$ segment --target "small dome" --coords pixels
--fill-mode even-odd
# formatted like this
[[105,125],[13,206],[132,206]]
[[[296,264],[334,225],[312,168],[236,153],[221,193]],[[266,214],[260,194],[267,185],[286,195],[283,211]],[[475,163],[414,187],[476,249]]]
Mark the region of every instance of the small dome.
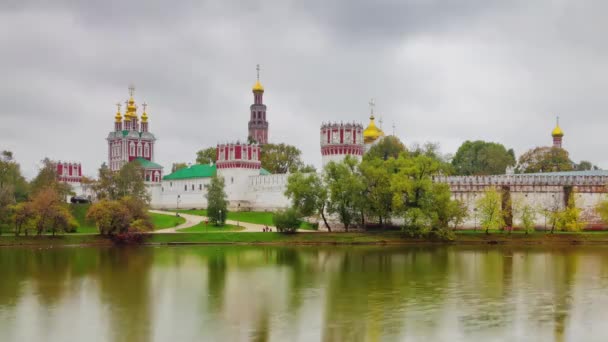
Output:
[[255,93],[257,91],[264,92],[264,88],[260,82],[258,79],[252,89]]
[[559,126],[560,125],[555,125],[557,126],[553,129],[552,134],[553,137],[563,137],[564,135],[563,131],[562,130]]
[[370,122],[368,126],[363,132],[364,142],[365,144],[369,144],[374,142],[379,138],[384,136],[385,135],[383,131],[379,128],[376,126],[374,121],[375,119],[373,115],[370,118]]

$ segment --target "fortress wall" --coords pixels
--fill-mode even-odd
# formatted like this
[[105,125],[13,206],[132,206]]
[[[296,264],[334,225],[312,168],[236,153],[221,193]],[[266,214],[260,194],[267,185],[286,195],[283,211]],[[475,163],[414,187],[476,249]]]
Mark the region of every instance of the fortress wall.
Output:
[[546,175],[500,175],[498,176],[462,176],[436,177],[433,181],[447,183],[450,187],[454,199],[462,201],[467,206],[469,216],[462,226],[466,228],[479,227],[479,221],[475,210],[477,202],[487,188],[494,187],[500,190],[509,191],[511,198],[514,217],[514,225],[519,226],[518,211],[523,205],[529,205],[537,211],[535,219],[537,227],[543,227],[548,224],[545,216],[551,211],[564,208],[566,200],[566,192],[571,190],[575,200],[576,206],[582,210],[581,218],[589,224],[600,224],[599,216],[595,213],[595,206],[602,200],[606,199],[606,188],[604,184],[608,184],[608,176],[568,176]]
[[209,184],[211,178],[197,178],[195,179],[173,180],[163,180],[160,184],[148,185],[150,190],[151,200],[150,206],[154,209],[175,209],[178,205],[178,195],[179,197],[179,209],[199,209],[206,208],[207,205],[205,185]]
[[286,208],[291,204],[288,199],[284,194],[286,187],[289,174],[277,174],[273,175],[262,175],[249,177],[249,185],[247,195],[248,200],[251,206],[250,210],[259,211],[267,211]]

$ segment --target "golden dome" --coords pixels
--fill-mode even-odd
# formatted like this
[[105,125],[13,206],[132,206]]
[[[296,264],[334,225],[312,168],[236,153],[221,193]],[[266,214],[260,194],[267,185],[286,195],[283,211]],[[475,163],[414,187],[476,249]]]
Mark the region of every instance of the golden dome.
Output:
[[122,121],[122,116],[120,110],[121,106],[120,103],[118,103],[116,104],[117,108],[117,111],[115,117],[115,122],[119,123],[120,122]]
[[552,134],[553,137],[563,137],[564,135],[563,131],[562,130],[559,126],[560,125],[555,125],[557,126],[553,129]]
[[148,120],[147,111],[146,113],[147,105],[148,104],[144,103],[142,104],[143,110],[143,112],[141,118],[142,122],[147,122]]
[[255,93],[257,91],[264,92],[264,88],[260,82],[258,79],[252,89]]
[[385,135],[383,131],[375,125],[375,118],[372,114],[370,117],[370,122],[366,129],[363,132],[364,142],[365,144],[369,144],[374,142],[379,138],[384,136]]

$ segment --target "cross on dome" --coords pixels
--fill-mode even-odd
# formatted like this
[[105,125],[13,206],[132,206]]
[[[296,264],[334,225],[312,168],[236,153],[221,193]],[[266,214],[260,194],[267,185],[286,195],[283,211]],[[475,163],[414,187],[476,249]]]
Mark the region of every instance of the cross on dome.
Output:
[[135,90],[135,86],[132,84],[128,87],[130,95],[132,98]]
[[258,64],[256,65],[257,77],[258,82],[260,78],[260,64]]
[[372,115],[373,117],[375,105],[375,99],[373,98],[371,98],[369,102],[371,116]]

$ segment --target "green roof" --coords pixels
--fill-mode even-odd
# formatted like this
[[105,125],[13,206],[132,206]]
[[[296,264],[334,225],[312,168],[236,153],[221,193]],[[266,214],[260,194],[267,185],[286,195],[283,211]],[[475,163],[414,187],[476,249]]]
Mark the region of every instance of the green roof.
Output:
[[158,164],[145,159],[140,157],[137,158],[133,160],[136,161],[140,164],[142,168],[147,169],[162,169],[162,166]]
[[176,180],[196,178],[204,178],[213,177],[216,173],[216,166],[207,164],[198,164],[185,168],[183,168],[163,177],[163,180]]
[[[178,170],[170,174],[163,177],[163,180],[177,180],[199,178],[207,178],[212,177],[216,175],[216,165],[202,164],[197,164],[189,167]],[[270,172],[262,168],[260,171],[260,175],[270,175]]]

